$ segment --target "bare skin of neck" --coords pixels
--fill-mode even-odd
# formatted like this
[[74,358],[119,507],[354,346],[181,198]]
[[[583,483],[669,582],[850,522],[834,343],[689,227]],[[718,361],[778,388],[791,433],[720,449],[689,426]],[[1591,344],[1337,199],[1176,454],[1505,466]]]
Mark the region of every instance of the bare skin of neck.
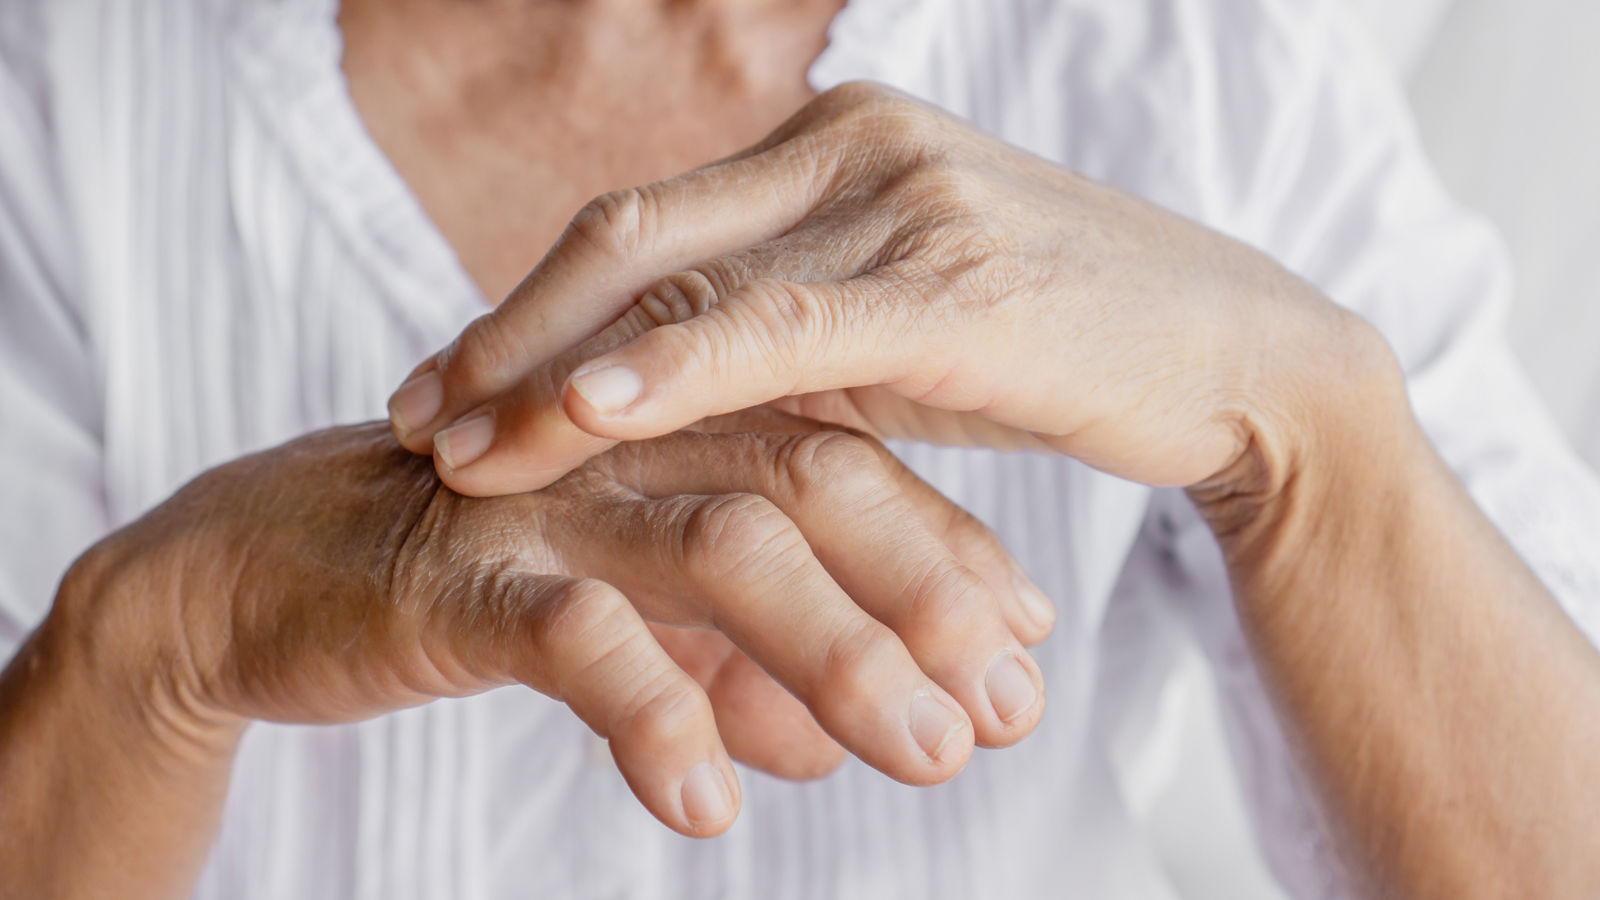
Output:
[[804,74],[826,43],[826,31],[843,0],[744,3],[536,0],[345,0],[338,18],[345,37],[344,69],[354,103],[371,135],[409,185],[486,297],[498,302],[537,261],[581,204],[599,193],[672,176],[753,144],[813,96]]

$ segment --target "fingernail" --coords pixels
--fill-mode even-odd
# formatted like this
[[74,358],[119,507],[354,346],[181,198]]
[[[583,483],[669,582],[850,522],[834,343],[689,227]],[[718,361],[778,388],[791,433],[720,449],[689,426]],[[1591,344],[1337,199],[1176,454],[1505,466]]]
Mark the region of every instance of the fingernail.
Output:
[[491,445],[494,437],[493,415],[486,413],[452,426],[438,433],[434,439],[435,448],[446,466],[452,470],[458,470],[467,466],[482,456]]
[[406,381],[390,398],[388,406],[391,421],[405,435],[430,424],[440,411],[443,403],[442,379],[436,370],[430,370]]
[[909,728],[913,737],[929,758],[937,760],[947,744],[964,726],[964,720],[932,695],[930,691],[924,689],[913,695],[909,713]]
[[1031,708],[1037,699],[1037,691],[1030,675],[1013,653],[1007,650],[998,655],[991,663],[985,677],[986,690],[996,714],[1002,722],[1009,722]]
[[642,381],[639,375],[631,369],[624,366],[611,365],[578,373],[571,377],[570,384],[596,411],[604,415],[612,415],[622,411],[636,400],[642,391]]
[[702,762],[692,768],[684,778],[681,789],[681,800],[685,817],[691,824],[702,825],[720,823],[733,814],[731,793],[721,773],[710,762]]
[[1013,575],[1014,587],[1023,610],[1039,627],[1048,629],[1054,624],[1056,613],[1054,606],[1049,599],[1026,575],[1019,567],[1013,565]]

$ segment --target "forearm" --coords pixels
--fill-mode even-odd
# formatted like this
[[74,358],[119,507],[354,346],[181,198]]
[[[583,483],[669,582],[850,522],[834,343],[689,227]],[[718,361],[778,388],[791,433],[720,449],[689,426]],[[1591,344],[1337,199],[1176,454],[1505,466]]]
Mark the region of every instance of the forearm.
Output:
[[1256,464],[1261,481],[1242,493],[1199,489],[1194,494],[1217,530],[1227,556],[1242,624],[1298,754],[1314,779],[1355,870],[1371,880],[1363,887],[1373,894],[1427,897],[1593,896],[1600,891],[1600,817],[1593,802],[1600,776],[1600,658],[1474,503],[1424,438],[1409,412],[1400,383],[1379,368],[1340,386],[1345,396],[1322,407],[1307,443]]
[[239,726],[193,717],[186,701],[143,653],[160,654],[159,645],[136,632],[137,617],[102,608],[109,620],[88,627],[80,617],[97,603],[82,595],[91,579],[71,574],[51,615],[0,674],[0,855],[0,896],[24,898],[169,898],[188,893],[216,830]]

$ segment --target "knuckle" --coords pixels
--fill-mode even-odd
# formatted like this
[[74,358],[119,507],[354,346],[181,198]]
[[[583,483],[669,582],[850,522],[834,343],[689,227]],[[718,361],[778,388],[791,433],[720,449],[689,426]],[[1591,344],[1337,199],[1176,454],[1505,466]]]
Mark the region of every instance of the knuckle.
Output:
[[615,588],[598,580],[582,579],[573,582],[562,591],[544,619],[536,626],[534,638],[541,655],[547,658],[569,657],[571,648],[586,648],[584,655],[592,658],[583,668],[588,668],[605,656],[624,646],[642,630],[627,601]]
[[645,249],[654,230],[658,211],[655,193],[648,185],[616,190],[599,195],[586,204],[569,223],[566,238],[593,249],[607,259],[619,261],[633,259]]
[[970,635],[981,633],[985,627],[998,619],[998,609],[985,583],[972,571],[952,561],[946,561],[931,567],[920,575],[907,587],[904,617],[931,625],[940,632],[949,634]]
[[872,704],[883,687],[892,681],[887,675],[904,663],[903,650],[897,638],[885,627],[873,623],[857,629],[830,644],[820,670],[821,683],[812,686],[807,699],[810,706],[822,703],[844,710]]
[[682,534],[682,556],[685,563],[711,578],[721,578],[748,571],[766,561],[787,559],[804,544],[804,539],[778,508],[764,497],[752,494],[730,494],[697,504],[686,518]]
[[531,355],[529,346],[518,331],[507,326],[501,317],[491,312],[472,321],[463,331],[438,357],[438,367],[444,379],[471,394],[493,391],[504,385]]
[[1009,558],[1001,541],[980,519],[940,495],[947,508],[947,521],[944,528],[946,541],[958,552],[969,553],[975,557],[991,561],[1003,561]]
[[841,85],[828,93],[830,106],[834,111],[834,124],[861,139],[908,150],[917,150],[935,145],[940,139],[940,118],[930,107],[890,88],[870,83],[856,82]]
[[706,704],[702,692],[683,674],[663,666],[659,670],[644,678],[624,704],[618,709],[610,735],[614,739],[649,746],[679,743],[686,731],[697,727],[705,720]]
[[641,297],[640,306],[656,326],[681,323],[702,314],[718,303],[726,290],[727,281],[716,267],[709,265],[701,268],[673,274],[660,279]]
[[780,478],[791,487],[797,500],[802,503],[824,498],[847,498],[853,505],[880,498],[887,487],[887,478],[877,454],[867,441],[845,431],[822,431],[787,438],[779,456]]
[[843,108],[853,107],[872,102],[882,97],[892,95],[892,90],[876,82],[861,80],[844,82],[824,92],[819,98],[831,105]]
[[644,339],[648,344],[652,357],[659,359],[676,371],[708,373],[719,377],[737,360],[744,360],[747,355],[738,351],[747,346],[767,347],[775,343],[758,328],[748,327],[742,313],[730,312],[726,305],[714,305],[703,314],[686,321],[652,327]]
[[577,693],[606,699],[581,711],[587,723],[605,738],[650,739],[653,728],[665,733],[693,714],[697,697],[691,682],[658,651],[651,634],[619,591],[601,582],[581,579],[564,590],[556,610],[535,637],[534,648],[543,658],[563,661],[551,678],[556,697],[565,699]]
[[845,82],[826,91],[817,98],[818,105],[833,113],[838,120],[857,124],[870,121],[901,106],[914,105],[899,91],[877,82],[859,80]]

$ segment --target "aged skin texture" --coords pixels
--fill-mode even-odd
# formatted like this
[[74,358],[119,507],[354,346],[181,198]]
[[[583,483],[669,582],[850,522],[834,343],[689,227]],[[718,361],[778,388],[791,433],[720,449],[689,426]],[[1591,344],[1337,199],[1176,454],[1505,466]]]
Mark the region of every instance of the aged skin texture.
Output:
[[336,724],[518,682],[564,702],[610,744],[619,768],[644,805],[667,825],[695,837],[721,833],[736,817],[740,793],[729,755],[793,778],[825,774],[850,751],[895,778],[918,785],[947,780],[965,764],[975,744],[1013,744],[1036,726],[1045,701],[1038,669],[1023,646],[1047,635],[1052,612],[987,529],[909,473],[873,439],[766,410],[726,418],[600,455],[541,492],[477,500],[450,491],[380,423],[327,430],[214,469],[88,552],[69,572],[51,614],[0,678],[1,884],[26,886],[23,896],[93,896],[112,884],[123,897],[181,894],[197,869],[218,817],[233,749],[251,720]]
[[937,110],[875,85],[854,83],[823,94],[748,152],[675,178],[601,196],[579,213],[554,249],[503,304],[414,371],[390,405],[395,432],[408,448],[432,455],[443,480],[464,492],[487,495],[539,486],[615,442],[663,434],[708,414],[766,404],[908,440],[1057,451],[1133,481],[1186,488],[1220,542],[1255,659],[1361,886],[1379,896],[1591,896],[1600,891],[1600,808],[1591,802],[1600,780],[1600,657],[1467,495],[1416,425],[1394,354],[1372,328],[1253,248],[1003,144]]

